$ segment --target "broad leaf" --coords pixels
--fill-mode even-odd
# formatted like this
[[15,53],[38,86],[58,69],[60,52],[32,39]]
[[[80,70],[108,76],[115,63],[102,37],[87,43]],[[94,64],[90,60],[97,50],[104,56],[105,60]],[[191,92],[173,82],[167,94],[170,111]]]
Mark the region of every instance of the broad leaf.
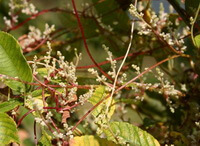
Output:
[[[160,145],[156,139],[151,135],[139,128],[135,126],[125,122],[111,122],[110,124],[110,128],[112,131],[111,133],[109,129],[104,130],[104,131],[106,135],[108,140],[116,141],[117,138],[119,143],[120,141],[120,144],[129,144],[131,146],[160,146]],[[115,134],[115,138],[114,136],[113,134]]]
[[0,104],[0,112],[7,112],[13,109],[18,106],[23,104],[23,103],[17,100],[11,100],[1,103]]
[[37,89],[39,90],[35,90],[31,93],[33,98],[34,97],[35,97],[43,95],[42,94],[42,89]]
[[200,48],[200,35],[196,35],[198,36],[195,36],[194,41],[195,39],[195,46],[198,48]]
[[8,116],[8,115],[4,113],[0,113],[0,144],[3,145],[10,144],[8,143],[14,142],[19,143],[19,137],[18,137],[16,125],[12,118]]
[[[31,69],[27,63],[27,62],[24,56],[23,56],[21,48],[19,44],[15,38],[9,34],[5,32],[0,32],[0,74],[6,75],[12,77],[16,77],[23,81],[31,82],[32,80],[32,73]],[[8,85],[8,87],[10,83],[11,84],[10,82]]]
[[10,87],[10,88],[18,93],[22,93],[25,92],[26,88],[25,90],[25,85],[21,82],[10,79],[9,79],[5,81],[5,84]]
[[41,146],[48,146],[52,145],[51,142],[52,137],[49,135],[43,130],[42,131],[42,136],[39,141],[38,145]]
[[[100,86],[97,88],[96,89],[91,98],[90,97],[88,101],[94,105],[98,103],[101,99],[105,98],[108,94],[105,93],[105,86]],[[97,107],[93,112],[94,113],[92,113],[94,117],[98,117],[98,115],[102,113],[104,110],[105,112],[105,110],[108,105],[107,102],[108,104],[108,99],[107,99]],[[112,105],[110,108],[110,110],[107,116],[110,119],[113,114],[115,110],[115,105]],[[114,99],[113,102],[114,104]]]
[[73,138],[75,139],[70,140],[70,146],[107,146],[105,145],[110,146],[117,146],[116,144],[112,142],[105,139],[100,139],[102,138],[95,137],[91,135],[86,135],[84,136],[79,136]]

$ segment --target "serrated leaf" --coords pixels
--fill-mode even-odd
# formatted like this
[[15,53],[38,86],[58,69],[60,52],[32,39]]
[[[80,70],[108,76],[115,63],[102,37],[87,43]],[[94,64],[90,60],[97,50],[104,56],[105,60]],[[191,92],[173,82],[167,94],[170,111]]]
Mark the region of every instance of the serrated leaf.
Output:
[[[94,105],[98,103],[101,99],[105,98],[108,95],[105,92],[105,86],[100,86],[97,88],[96,89],[91,98],[90,97],[88,101]],[[94,110],[92,113],[94,117],[96,117],[101,113],[102,113],[103,110],[105,110],[109,99],[107,99],[102,103],[95,109]],[[110,110],[107,116],[110,119],[113,114],[115,110],[115,105],[112,105],[110,108]],[[114,101],[114,99],[112,103],[116,102]]]
[[[129,144],[131,146],[160,146],[159,142],[151,135],[136,126],[130,124],[125,122],[111,122],[110,125],[110,129],[112,130],[112,134],[108,129],[105,129],[104,131],[107,137],[107,139],[115,142],[117,138],[121,145],[122,144]],[[115,137],[112,135],[115,134]]]
[[23,104],[23,103],[17,100],[11,100],[1,103],[0,104],[0,112],[7,112],[13,109],[18,106]]
[[196,35],[198,36],[195,36],[194,41],[195,39],[195,46],[198,48],[200,48],[200,35]]
[[110,146],[116,146],[118,145],[112,142],[107,140],[108,139],[103,139],[96,137],[95,137],[91,135],[86,135],[84,136],[79,136],[75,137],[71,140],[70,141],[70,146],[107,146],[105,145]]
[[19,137],[18,137],[16,125],[13,119],[6,114],[4,113],[0,113],[0,144],[3,145],[10,144],[8,143],[14,142],[19,143]]
[[31,69],[22,53],[21,47],[15,38],[9,34],[5,32],[0,31],[0,74],[6,75],[12,77],[17,77],[21,80],[29,82],[33,81],[32,80],[32,73]]
[[52,145],[51,141],[52,137],[49,135],[43,130],[42,131],[42,136],[39,141],[38,146],[51,146]]
[[104,96],[105,98],[105,93],[106,95],[105,90],[105,86],[100,86],[97,88],[96,89],[91,98],[90,97],[88,101],[94,105],[100,101]]

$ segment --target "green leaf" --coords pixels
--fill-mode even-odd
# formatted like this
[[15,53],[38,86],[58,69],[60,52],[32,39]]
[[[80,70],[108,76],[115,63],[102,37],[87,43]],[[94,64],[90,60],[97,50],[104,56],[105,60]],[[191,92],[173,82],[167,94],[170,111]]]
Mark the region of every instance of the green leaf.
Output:
[[45,132],[45,130],[42,130],[42,136],[39,141],[38,145],[41,146],[48,146],[52,145],[51,142],[52,137]]
[[200,35],[196,35],[198,36],[195,36],[194,41],[195,39],[195,46],[198,48],[200,48]]
[[[105,90],[105,86],[100,86],[97,88],[96,89],[91,98],[90,97],[88,101],[94,105],[98,103],[101,99],[105,98],[108,94],[106,94]],[[92,113],[94,117],[96,117],[105,110],[109,99],[107,99],[102,103],[95,109],[94,110]],[[115,105],[112,105],[109,112],[107,117],[110,119],[113,114],[115,110]],[[115,103],[114,99],[113,102],[114,103]]]
[[117,146],[116,144],[112,142],[107,140],[108,139],[104,139],[92,136],[93,135],[86,135],[84,136],[78,136],[73,138],[75,139],[70,140],[70,146],[107,146],[105,145],[110,146]]
[[25,92],[25,85],[22,83],[21,82],[9,79],[5,81],[5,84],[11,88],[13,90],[19,93]]
[[1,103],[0,104],[0,112],[7,112],[13,109],[18,106],[23,104],[23,103],[17,100],[11,100]]
[[38,68],[37,70],[38,74],[42,76],[43,77],[48,75],[48,69],[46,68]]
[[[118,142],[121,144],[129,144],[131,146],[160,146],[160,145],[156,139],[151,135],[139,128],[135,126],[125,122],[111,122],[110,124],[110,128],[112,131],[111,133],[110,130],[106,129],[104,131],[106,135],[108,140],[112,140],[112,141],[116,142],[116,139],[118,139]],[[115,134],[115,138],[114,136],[113,134]]]
[[19,143],[19,137],[18,137],[16,125],[13,119],[6,114],[4,113],[0,113],[0,144],[3,145],[10,144],[8,143],[14,142]]
[[[18,77],[20,80],[30,82],[32,81],[32,73],[31,69],[22,53],[22,50],[19,44],[15,38],[9,34],[5,32],[0,31],[0,74],[6,75],[12,77]],[[9,86],[11,83],[7,85]]]
[[37,89],[39,90],[35,90],[31,93],[33,98],[34,97],[35,97],[43,95],[42,94],[42,89]]

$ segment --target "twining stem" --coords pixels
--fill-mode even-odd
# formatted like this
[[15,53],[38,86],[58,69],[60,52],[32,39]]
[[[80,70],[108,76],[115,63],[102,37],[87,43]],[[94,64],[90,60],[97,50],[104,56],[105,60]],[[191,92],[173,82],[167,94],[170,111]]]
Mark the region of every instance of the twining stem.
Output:
[[76,7],[74,0],[72,0],[73,10],[74,8],[75,15],[77,19],[78,24],[80,29],[84,44],[86,51],[88,55],[92,61],[101,72],[104,76],[111,80],[113,80],[109,75],[102,70],[102,69],[97,63],[92,56],[89,50],[89,49],[86,39],[83,27],[80,20]]
[[[143,75],[147,73],[151,70],[155,68],[163,63],[168,61],[169,60],[182,56],[183,57],[187,57],[189,56],[185,55],[181,54],[183,55],[175,55],[171,57],[169,57],[161,61],[150,67],[146,70],[132,79],[132,80],[129,81],[125,84],[120,87],[116,90],[115,91],[114,93],[116,93],[124,88],[129,84],[133,82],[139,78]],[[104,101],[110,97],[110,93],[109,95],[102,99],[90,109],[89,110],[84,116],[83,114],[83,116],[75,125],[72,129],[73,132],[79,124],[87,117],[90,113]]]
[[110,107],[112,103],[113,97],[115,90],[119,74],[125,62],[125,61],[127,58],[131,48],[133,37],[134,26],[134,22],[132,22],[131,27],[130,41],[128,47],[128,48],[125,55],[123,60],[119,68],[115,77],[114,83],[113,84],[112,91],[110,97],[110,98],[107,105],[106,114],[108,114],[109,110]]

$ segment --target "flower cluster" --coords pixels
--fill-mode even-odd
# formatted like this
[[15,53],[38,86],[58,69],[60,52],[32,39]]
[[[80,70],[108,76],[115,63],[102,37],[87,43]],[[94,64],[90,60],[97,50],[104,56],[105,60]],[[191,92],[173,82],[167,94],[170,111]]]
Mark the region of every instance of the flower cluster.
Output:
[[14,0],[10,0],[8,5],[9,5],[10,10],[8,14],[9,16],[9,18],[8,18],[5,16],[3,17],[5,25],[6,25],[7,29],[9,29],[13,27],[14,25],[14,24],[18,23],[18,17],[19,13],[18,15],[17,10],[21,10],[21,12],[27,15],[33,15],[38,13],[38,11],[37,11],[35,6],[31,3],[30,3],[26,0],[17,0],[19,1]]
[[[180,31],[178,29],[176,33],[175,32],[172,28],[175,29],[173,26],[173,23],[175,23],[176,26],[180,25],[178,24],[180,23],[178,18],[176,18],[175,22],[170,22],[170,14],[165,12],[165,10],[163,4],[164,3],[160,3],[160,10],[158,14],[154,13],[156,12],[149,8],[144,8],[144,7],[141,1],[138,9],[143,12],[138,12],[136,7],[132,5],[130,7],[129,11],[131,15],[138,18],[140,20],[136,22],[136,23],[138,30],[138,34],[141,35],[156,35],[159,37],[169,45],[175,48],[175,50],[182,52],[180,53],[184,53],[185,50],[186,52],[186,46],[184,45],[184,41],[182,38],[188,34],[188,29],[186,26],[185,28],[183,27],[182,35],[180,35]],[[171,5],[169,8],[171,13],[173,13],[173,9]],[[166,30],[164,33],[163,28],[167,28],[168,29],[167,33]],[[150,22],[149,20],[150,18]]]
[[28,46],[35,44],[33,43],[37,43],[45,39],[47,40],[51,40],[50,34],[55,31],[55,27],[54,25],[50,26],[47,24],[45,24],[45,28],[43,32],[41,32],[41,30],[33,26],[29,26],[29,30],[30,32],[26,35],[19,38],[20,43],[22,48],[24,49],[26,48],[27,50],[31,50],[32,48]]
[[102,46],[107,53],[108,54],[108,58],[105,59],[108,60],[110,62],[112,71],[109,71],[108,74],[113,78],[115,78],[116,74],[116,62],[117,64],[116,60],[113,60],[113,56],[112,52],[109,51],[109,48],[104,45]]
[[38,9],[37,11],[36,8],[32,3],[30,3],[26,0],[22,0],[23,4],[22,2],[22,7],[23,5],[21,12],[27,15],[33,15],[38,13]]

